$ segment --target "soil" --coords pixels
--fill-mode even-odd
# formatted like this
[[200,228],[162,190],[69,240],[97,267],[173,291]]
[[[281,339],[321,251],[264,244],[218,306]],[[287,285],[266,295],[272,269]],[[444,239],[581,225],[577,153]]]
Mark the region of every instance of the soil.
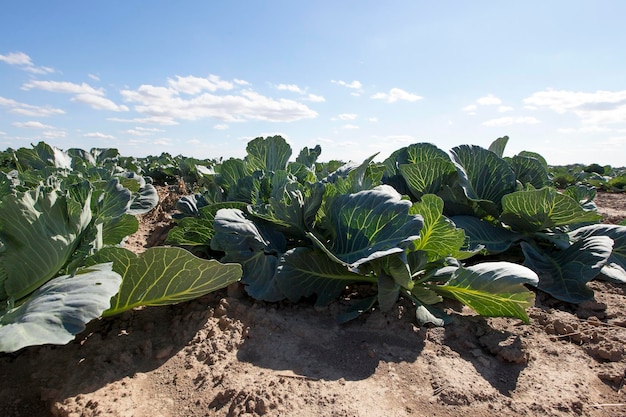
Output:
[[[372,311],[347,324],[338,325],[333,318],[342,307],[342,299],[322,309],[307,303],[263,303],[248,298],[238,284],[188,303],[168,307],[146,308],[89,323],[87,330],[66,346],[33,346],[12,354],[0,354],[0,416],[147,416],[461,416],[626,416],[626,286],[593,281],[596,299],[577,306],[561,303],[539,292],[529,312],[529,326],[513,319],[477,317],[472,311],[452,302],[444,305],[454,320],[444,328],[416,326],[410,304],[401,301],[391,313]],[[162,202],[153,212],[141,217],[141,229],[126,245],[136,251],[164,243],[177,195],[161,188]],[[626,217],[626,194],[601,194],[595,199],[606,222],[618,223]]]

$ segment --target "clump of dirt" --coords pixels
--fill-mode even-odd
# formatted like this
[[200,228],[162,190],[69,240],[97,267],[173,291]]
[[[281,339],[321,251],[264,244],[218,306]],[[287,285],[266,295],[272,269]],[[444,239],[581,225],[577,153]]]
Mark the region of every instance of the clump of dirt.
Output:
[[[453,321],[443,329],[416,325],[411,304],[403,300],[390,312],[373,311],[341,326],[333,319],[346,305],[341,299],[322,309],[307,303],[265,303],[249,299],[238,284],[193,301],[168,307],[146,308],[91,322],[86,330],[68,345],[30,347],[13,354],[0,355],[0,415],[8,417],[29,416],[152,416],[449,416],[626,416],[626,390],[624,383],[626,368],[626,286],[601,282],[590,283],[597,296],[593,301],[574,306],[538,294],[535,306],[529,309],[530,325],[513,319],[480,317],[454,302],[444,304]],[[141,230],[127,243],[137,251],[162,242],[176,199],[176,190],[159,190],[165,195],[159,208],[141,218]]]

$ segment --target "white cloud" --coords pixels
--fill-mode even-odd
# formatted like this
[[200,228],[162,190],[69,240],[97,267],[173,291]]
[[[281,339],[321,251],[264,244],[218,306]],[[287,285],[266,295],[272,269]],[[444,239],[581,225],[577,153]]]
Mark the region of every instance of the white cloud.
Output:
[[70,82],[50,81],[45,81],[33,80],[23,85],[21,89],[25,90],[38,89],[51,92],[74,94],[88,94],[104,96],[104,91],[102,88],[96,89],[85,83],[78,84]]
[[115,137],[111,135],[109,135],[99,132],[90,132],[92,133],[87,133],[82,136],[88,138],[103,139],[115,139]]
[[343,114],[339,114],[337,117],[330,119],[333,120],[338,120],[349,121],[356,120],[358,117],[358,115],[353,113],[341,113]]
[[34,65],[30,57],[26,54],[22,52],[13,52],[6,55],[0,55],[0,61],[4,62],[10,65],[15,65],[28,72],[36,74],[44,74],[56,72],[53,68],[47,67],[38,67]]
[[23,85],[22,90],[40,89],[45,91],[70,94],[75,95],[70,101],[86,104],[95,109],[100,110],[106,110],[118,112],[125,111],[129,111],[128,107],[124,105],[118,105],[103,96],[105,95],[103,88],[96,89],[85,83],[78,84],[70,82],[48,81],[42,81],[34,80]]
[[89,73],[88,76],[90,78],[96,81],[100,81],[100,77],[98,75]]
[[508,126],[516,124],[537,124],[541,121],[534,117],[503,117],[489,120],[482,123],[482,125],[486,126],[495,127],[499,127]]
[[176,125],[180,124],[170,117],[163,117],[153,116],[155,117],[135,118],[130,119],[116,118],[107,118],[107,120],[116,122],[127,123],[134,123],[153,124],[166,126],[169,125]]
[[12,126],[20,128],[24,128],[43,129],[55,129],[55,127],[48,125],[46,125],[40,122],[36,121],[29,121],[27,122],[16,122],[12,123]]
[[292,100],[269,98],[249,89],[228,95],[220,95],[205,93],[186,98],[182,98],[175,89],[142,84],[137,90],[122,90],[121,94],[127,102],[138,103],[133,107],[136,111],[151,117],[156,117],[171,121],[176,119],[189,120],[196,120],[206,118],[213,118],[226,122],[239,122],[249,120],[258,120],[278,122],[288,122],[308,118],[317,118],[317,113],[301,103]]
[[106,110],[118,112],[129,111],[128,107],[124,105],[116,105],[113,101],[101,96],[90,94],[79,94],[72,98],[71,101],[86,104],[95,109],[100,110]]
[[67,132],[60,130],[55,130],[51,131],[44,131],[42,134],[43,137],[49,139],[54,139],[63,138],[67,137]]
[[324,102],[326,101],[324,97],[319,95],[312,94],[308,94],[307,98],[306,99],[307,101],[316,102]]
[[250,84],[249,82],[244,80],[238,79],[234,78],[236,79],[233,79],[233,82],[238,85],[245,86],[251,85]]
[[18,102],[14,100],[5,98],[0,96],[0,107],[7,107],[11,113],[19,114],[34,117],[43,117],[57,115],[62,114],[66,114],[64,110],[48,106],[42,107]]
[[462,108],[461,110],[465,112],[475,112],[473,111],[477,110],[477,105],[475,104],[471,104]]
[[224,130],[229,129],[229,125],[225,124],[218,124],[213,126],[213,128],[217,130]]
[[388,103],[392,103],[400,100],[412,102],[417,101],[423,99],[423,97],[412,93],[407,92],[399,88],[391,88],[388,93],[380,92],[375,94],[370,97],[373,99],[385,99]]
[[168,79],[168,85],[173,89],[178,92],[194,95],[206,90],[207,91],[214,92],[218,90],[230,90],[234,88],[233,83],[223,80],[218,76],[212,74],[205,78],[190,76],[180,77],[182,76],[176,76],[176,80]]
[[6,132],[0,131],[0,136],[5,136],[8,134]]
[[558,128],[556,132],[564,134],[579,133],[605,133],[614,131],[615,130],[607,127],[591,125],[589,126],[583,126],[579,128]]
[[348,129],[355,130],[360,128],[359,126],[352,124],[346,124],[340,127],[343,129]]
[[537,108],[548,108],[560,114],[570,112],[579,117],[584,124],[591,125],[621,123],[626,123],[626,90],[616,91],[605,91],[599,90],[591,93],[562,90],[556,90],[548,89],[533,94],[529,97],[523,100],[526,105],[533,106]]
[[369,122],[374,123],[378,122],[380,120],[376,117],[371,117],[367,119]]
[[499,105],[503,102],[500,99],[492,94],[488,94],[487,96],[481,97],[476,100],[476,103],[480,105]]
[[342,80],[331,80],[332,83],[346,87],[352,89],[359,90],[363,88],[362,83],[357,80],[355,80],[349,83]]
[[279,84],[275,87],[279,90],[289,91],[292,92],[300,94],[305,94],[305,90],[302,89],[298,86],[294,84]]
[[500,105],[498,108],[498,112],[502,113],[512,111],[514,110],[514,108],[510,106]]

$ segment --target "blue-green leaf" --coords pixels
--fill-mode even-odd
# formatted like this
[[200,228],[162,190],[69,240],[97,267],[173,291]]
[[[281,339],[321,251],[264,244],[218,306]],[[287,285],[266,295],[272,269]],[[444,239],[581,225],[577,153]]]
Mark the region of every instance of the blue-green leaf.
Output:
[[495,254],[503,252],[509,249],[511,245],[522,239],[522,235],[511,231],[503,227],[496,226],[486,221],[473,216],[453,216],[451,219],[458,228],[462,229],[469,240],[468,247],[469,251],[481,250],[483,247],[489,254]]
[[516,179],[514,173],[506,161],[492,152],[478,146],[462,145],[452,149],[451,153],[454,160],[458,165],[457,169],[459,174],[460,184],[469,200],[478,202],[482,209],[496,218],[499,214],[502,198],[516,189]]
[[534,303],[534,294],[526,288],[523,284],[537,285],[538,281],[537,274],[530,269],[520,265],[508,262],[486,262],[466,267],[459,267],[452,274],[452,279],[444,286],[430,286],[434,291],[453,297],[474,309],[483,316],[502,317],[514,317],[522,319],[525,323],[529,322],[525,309]]
[[74,336],[85,329],[85,324],[101,315],[110,305],[111,297],[117,293],[122,279],[120,275],[112,270],[112,264],[97,264],[80,270],[74,275],[68,275],[55,278],[40,287],[22,304],[6,312],[0,311],[0,352],[13,352],[27,346],[46,344],[65,344],[72,340]]
[[316,305],[325,305],[340,296],[345,286],[351,283],[362,281],[371,282],[376,280],[362,275],[350,270],[345,266],[331,260],[323,251],[305,247],[298,247],[286,252],[280,261],[276,275],[276,279],[279,288],[288,299],[296,303],[301,297],[317,296]]
[[333,201],[327,215],[330,228],[331,238],[328,243],[313,241],[319,244],[321,249],[328,251],[335,257],[347,265],[356,267],[372,260],[395,253],[404,252],[414,240],[419,239],[419,234],[423,226],[422,216],[408,214],[412,206],[411,201],[403,200],[401,195],[390,186],[383,185],[370,190],[361,191],[357,193],[337,196]]
[[606,264],[611,254],[613,246],[613,240],[607,236],[592,236],[582,238],[574,243],[567,249],[551,253],[544,252],[535,246],[525,242],[521,243],[525,258],[524,264],[536,272],[539,277],[538,288],[560,300],[572,303],[578,303],[593,298],[593,291],[586,286],[588,282],[598,275]]
[[583,227],[569,233],[570,237],[574,241],[587,238],[591,236],[607,236],[613,240],[613,248],[610,256],[597,278],[604,279],[613,282],[622,284],[626,283],[626,226],[603,224],[597,224]]
[[32,292],[57,274],[66,263],[77,246],[82,232],[88,227],[92,217],[89,201],[82,203],[57,190],[46,192],[42,187],[27,192],[6,195],[0,202],[0,245],[3,249],[0,253],[0,300],[11,298],[18,300]]
[[222,262],[236,262],[241,264],[243,268],[242,282],[247,285],[246,290],[252,297],[267,301],[278,301],[285,297],[277,285],[275,275],[279,261],[286,249],[286,240],[283,234],[276,231],[271,227],[261,223],[257,224],[247,218],[241,210],[233,209],[221,209],[216,213],[214,225],[215,234],[211,242],[211,249],[225,252]]

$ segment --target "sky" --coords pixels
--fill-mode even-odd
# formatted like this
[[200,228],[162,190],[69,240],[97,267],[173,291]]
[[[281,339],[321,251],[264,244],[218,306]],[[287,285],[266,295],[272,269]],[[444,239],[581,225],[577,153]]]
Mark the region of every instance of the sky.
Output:
[[0,4],[0,149],[27,147],[40,141],[64,149],[118,148],[122,155],[139,157],[168,153],[199,158],[244,157],[247,142],[258,136],[283,135],[291,145],[294,159],[302,147],[322,146],[321,160],[362,161],[375,153],[380,161],[397,149],[418,142],[431,142],[446,151],[464,143],[487,147],[496,137],[510,136],[505,155],[511,156],[523,150],[541,153],[550,164],[595,163],[626,167],[626,0],[481,1],[357,0],[299,2],[291,0],[190,1],[90,1],[20,0]]

